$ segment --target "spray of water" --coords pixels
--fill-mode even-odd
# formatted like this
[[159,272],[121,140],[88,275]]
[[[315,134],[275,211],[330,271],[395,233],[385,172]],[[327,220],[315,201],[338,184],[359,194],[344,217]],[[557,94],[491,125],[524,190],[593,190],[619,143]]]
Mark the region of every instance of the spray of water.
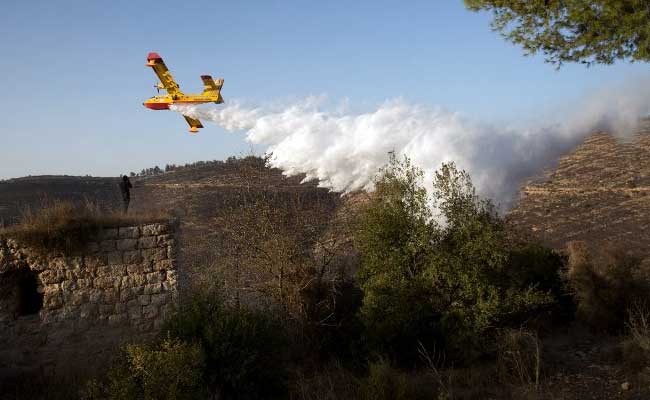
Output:
[[523,126],[485,123],[443,108],[412,104],[402,99],[387,100],[373,111],[355,114],[327,108],[321,98],[311,98],[279,108],[252,107],[233,101],[220,108],[208,108],[192,106],[172,106],[174,110],[191,117],[214,122],[229,131],[244,131],[248,142],[267,146],[272,155],[271,165],[283,170],[286,175],[305,174],[306,180],[317,179],[321,186],[337,191],[372,190],[373,177],[387,161],[389,152],[394,151],[398,156],[405,155],[425,171],[425,182],[430,184],[434,172],[444,162],[452,161],[470,173],[480,194],[492,198],[503,207],[507,207],[522,181],[536,174],[574,146],[588,134],[603,130],[623,136],[634,131],[640,116],[647,115],[650,93],[639,89],[647,86],[637,81],[589,94],[575,106],[565,107],[540,123],[528,123]]

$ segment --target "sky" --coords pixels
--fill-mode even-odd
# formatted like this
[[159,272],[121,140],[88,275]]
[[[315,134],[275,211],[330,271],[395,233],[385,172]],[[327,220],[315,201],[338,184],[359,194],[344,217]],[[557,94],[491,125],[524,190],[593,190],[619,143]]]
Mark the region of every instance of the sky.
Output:
[[142,107],[142,102],[155,94],[156,76],[145,65],[148,51],[159,52],[184,92],[201,92],[200,74],[226,79],[222,92],[226,101],[237,100],[260,105],[295,101],[311,96],[326,96],[330,101],[348,104],[353,110],[368,110],[396,97],[427,106],[440,106],[485,121],[512,121],[534,117],[535,113],[628,77],[644,73],[648,65],[622,62],[609,66],[566,65],[558,71],[540,56],[524,57],[521,49],[507,42],[489,28],[490,14],[466,11],[462,0],[388,1],[182,1],[42,1],[25,2],[4,2],[0,19],[0,179],[30,175],[53,174],[115,176],[149,167],[239,156],[265,151],[247,143],[242,132],[228,132],[210,123],[196,135],[189,135],[182,116],[170,111],[153,111]]

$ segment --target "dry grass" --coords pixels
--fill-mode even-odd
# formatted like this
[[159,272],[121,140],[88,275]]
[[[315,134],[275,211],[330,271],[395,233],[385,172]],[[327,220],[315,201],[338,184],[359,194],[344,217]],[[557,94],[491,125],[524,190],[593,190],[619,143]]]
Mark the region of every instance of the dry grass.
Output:
[[9,237],[28,247],[43,251],[57,251],[65,253],[73,252],[81,249],[91,240],[96,237],[100,230],[106,228],[135,225],[144,223],[168,221],[171,215],[160,212],[156,212],[132,214],[126,214],[118,212],[105,212],[92,203],[78,204],[65,201],[57,201],[35,212],[30,210],[24,212],[18,225],[0,229],[0,236]]
[[497,361],[497,368],[502,379],[506,382],[527,386],[532,386],[537,387],[540,381],[541,363],[541,343],[536,333],[522,329],[506,330],[500,337]]
[[631,307],[635,302],[643,300],[650,289],[647,277],[642,268],[640,260],[629,255],[622,247],[613,245],[606,246],[593,253],[588,250],[585,242],[571,242],[568,246],[569,261],[567,270],[564,277],[568,286],[573,293],[577,302],[577,316],[594,328],[612,331],[617,331],[623,328],[625,317],[624,311]]
[[626,365],[633,370],[642,370],[650,365],[650,311],[646,305],[640,303],[636,303],[628,309],[627,334],[622,343],[623,358]]

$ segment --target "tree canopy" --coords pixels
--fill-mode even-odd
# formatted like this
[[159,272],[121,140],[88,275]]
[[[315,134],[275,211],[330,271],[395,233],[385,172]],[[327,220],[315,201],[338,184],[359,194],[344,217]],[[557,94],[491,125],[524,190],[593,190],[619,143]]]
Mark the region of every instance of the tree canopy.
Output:
[[475,11],[491,11],[493,15],[492,27],[507,40],[523,47],[526,55],[541,53],[545,55],[546,61],[559,67],[566,62],[577,62],[589,65],[596,64],[611,64],[617,60],[650,61],[650,2],[646,0],[465,0],[466,8]]

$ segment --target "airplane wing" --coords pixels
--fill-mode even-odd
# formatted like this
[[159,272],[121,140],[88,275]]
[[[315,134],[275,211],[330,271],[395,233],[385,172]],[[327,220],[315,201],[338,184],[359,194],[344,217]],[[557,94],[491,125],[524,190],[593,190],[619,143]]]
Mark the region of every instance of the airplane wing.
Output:
[[198,132],[198,128],[203,128],[203,126],[199,120],[186,116],[184,116],[185,119],[190,126],[190,133],[194,133]]
[[164,63],[161,57],[156,52],[150,52],[147,57],[147,62],[146,66],[152,67],[168,94],[172,96],[175,96],[182,93],[180,90],[179,86],[175,81],[170,72]]

